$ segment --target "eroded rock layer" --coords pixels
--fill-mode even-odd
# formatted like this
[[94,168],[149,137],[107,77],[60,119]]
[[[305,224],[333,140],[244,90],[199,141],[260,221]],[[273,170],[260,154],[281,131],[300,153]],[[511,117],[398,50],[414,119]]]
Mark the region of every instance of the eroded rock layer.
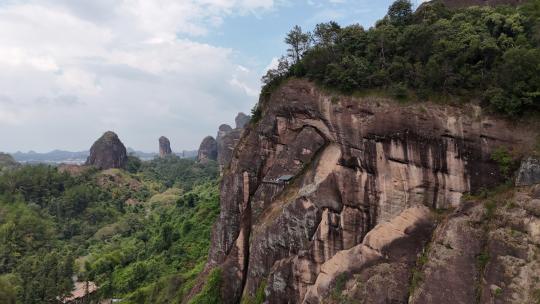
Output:
[[[409,296],[409,287],[418,255],[425,251],[434,227],[433,210],[462,208],[462,194],[497,185],[505,179],[490,155],[496,148],[528,146],[528,132],[509,125],[505,121],[483,115],[477,106],[462,108],[425,103],[405,105],[381,98],[358,98],[326,95],[304,80],[291,80],[280,87],[264,105],[262,119],[245,130],[232,156],[229,169],[223,177],[221,185],[221,214],[213,233],[208,268],[221,267],[223,277],[222,298],[227,304],[254,297],[258,290],[264,289],[268,303],[316,303],[336,296],[332,290],[346,282],[349,295],[366,298],[366,303],[403,303]],[[456,257],[456,263],[470,263],[471,257]],[[432,273],[451,273],[434,268]],[[485,244],[470,244],[471,250]],[[394,287],[390,291],[381,283]],[[472,228],[470,238],[476,231]]]

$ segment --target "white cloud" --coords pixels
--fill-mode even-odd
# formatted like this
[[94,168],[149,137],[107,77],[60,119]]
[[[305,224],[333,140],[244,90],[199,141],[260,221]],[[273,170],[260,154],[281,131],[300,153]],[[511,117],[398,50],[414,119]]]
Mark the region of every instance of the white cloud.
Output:
[[271,70],[272,69],[276,69],[278,67],[279,63],[279,58],[275,57],[273,57],[271,61],[265,69],[265,71]]
[[238,65],[233,58],[234,50],[197,42],[193,40],[220,25],[227,16],[249,14],[272,9],[275,4],[272,0],[126,0],[117,1],[29,0],[0,5],[0,90],[11,103],[0,102],[0,150],[32,149],[41,150],[56,148],[77,149],[88,148],[101,132],[110,129],[117,131],[126,145],[145,150],[155,150],[153,141],[161,135],[170,136],[174,148],[194,148],[203,136],[214,133],[220,123],[232,120],[237,111],[248,111],[255,102],[259,87],[260,74],[248,66]]

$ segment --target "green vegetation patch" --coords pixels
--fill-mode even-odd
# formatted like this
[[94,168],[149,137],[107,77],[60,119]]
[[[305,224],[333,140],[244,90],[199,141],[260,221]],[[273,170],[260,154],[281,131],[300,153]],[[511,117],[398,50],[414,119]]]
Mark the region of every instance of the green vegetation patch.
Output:
[[201,292],[191,299],[190,304],[221,304],[221,292],[222,276],[220,268],[214,268],[209,274],[206,279],[206,283]]
[[262,90],[260,104],[264,105],[272,91],[290,77],[305,77],[323,86],[345,93],[352,93],[357,91],[382,90],[387,91],[388,95],[398,100],[406,100],[413,97],[419,100],[479,101],[484,108],[514,117],[540,109],[540,7],[536,1],[531,1],[519,7],[472,7],[456,10],[448,10],[439,0],[425,3],[413,12],[411,2],[407,0],[397,0],[390,7],[386,16],[368,30],[357,24],[343,27],[334,22],[318,24],[311,32],[296,26],[286,35],[285,42],[289,46],[287,55],[282,57],[277,68],[270,70],[262,79],[265,85]]
[[120,170],[87,170],[76,176],[59,172],[56,167],[43,165],[23,166],[3,172],[0,177],[0,303],[22,303],[48,303],[69,294],[73,287],[72,277],[76,275],[81,280],[93,281],[99,286],[98,297],[102,299],[112,298],[123,299],[123,303],[169,303],[180,299],[191,289],[198,274],[202,271],[210,244],[211,228],[219,213],[219,206],[216,163],[201,165],[192,160],[171,159],[142,162],[136,173]]

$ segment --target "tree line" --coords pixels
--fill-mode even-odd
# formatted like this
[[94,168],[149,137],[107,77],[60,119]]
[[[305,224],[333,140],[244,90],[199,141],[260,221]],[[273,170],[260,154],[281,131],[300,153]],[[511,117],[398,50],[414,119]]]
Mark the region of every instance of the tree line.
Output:
[[[264,85],[261,95],[261,103],[265,100],[276,86],[289,77],[305,77],[324,86],[348,93],[364,90],[382,90],[397,98],[415,98],[419,100],[444,99],[478,100],[484,108],[513,117],[517,117],[528,111],[538,111],[540,103],[540,1],[534,0],[518,7],[505,6],[491,7],[470,7],[451,11],[439,1],[424,3],[415,12],[409,0],[397,0],[389,8],[386,16],[368,30],[357,24],[342,27],[337,22],[320,23],[311,31],[305,31],[297,25],[286,35],[285,42],[288,46],[287,55],[281,58],[277,67],[268,71],[262,79]],[[255,108],[254,116],[260,115],[260,108]]]

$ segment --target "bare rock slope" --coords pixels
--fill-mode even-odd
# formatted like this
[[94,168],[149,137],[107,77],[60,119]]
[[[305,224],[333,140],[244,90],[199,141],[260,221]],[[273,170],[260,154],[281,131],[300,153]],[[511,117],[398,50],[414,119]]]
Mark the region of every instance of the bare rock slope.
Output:
[[[338,303],[345,298],[352,303],[471,303],[480,298],[488,303],[500,296],[512,303],[531,299],[538,285],[534,280],[538,257],[538,208],[535,204],[532,213],[519,205],[510,211],[523,216],[514,225],[528,245],[523,247],[517,239],[507,247],[502,240],[510,237],[503,223],[514,216],[501,215],[500,224],[484,225],[487,212],[483,202],[465,200],[463,194],[498,185],[506,179],[491,155],[494,150],[506,147],[524,151],[531,146],[532,128],[523,128],[483,114],[478,106],[456,107],[426,103],[401,104],[384,98],[332,96],[322,92],[309,82],[297,79],[288,81],[275,91],[262,107],[263,113],[260,121],[247,127],[232,154],[230,165],[221,182],[221,213],[214,230],[207,270],[220,266],[222,275],[221,293],[224,304],[248,301],[263,293],[267,303]],[[508,273],[501,274],[497,267],[506,267]],[[483,261],[483,254],[498,257]],[[199,290],[204,281],[203,276],[194,290]]]

